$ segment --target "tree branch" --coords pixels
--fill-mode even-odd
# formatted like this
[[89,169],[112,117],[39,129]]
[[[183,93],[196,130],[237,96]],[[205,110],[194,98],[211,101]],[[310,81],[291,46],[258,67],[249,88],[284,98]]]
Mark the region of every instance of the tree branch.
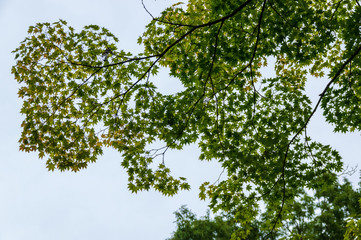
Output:
[[286,149],[285,155],[283,161],[282,172],[281,177],[283,181],[283,197],[280,211],[279,212],[276,220],[270,233],[265,236],[266,237],[270,235],[274,230],[278,221],[281,217],[281,214],[283,210],[283,207],[285,203],[286,188],[285,175],[285,168],[289,151],[291,145],[296,139],[299,135],[307,126],[313,116],[316,112],[325,94],[330,87],[336,80],[341,74],[342,72],[351,61],[360,53],[361,49],[361,44],[356,50],[341,66],[334,76],[328,83],[321,94],[319,99],[317,103],[309,117],[307,119],[305,123],[298,131],[289,142]]

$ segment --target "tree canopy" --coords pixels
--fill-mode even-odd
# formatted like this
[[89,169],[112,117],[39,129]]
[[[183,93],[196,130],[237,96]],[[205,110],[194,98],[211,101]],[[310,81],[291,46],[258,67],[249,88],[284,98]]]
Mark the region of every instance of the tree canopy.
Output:
[[[271,235],[269,239],[296,239],[319,240],[323,239],[327,240],[332,239],[356,239],[355,236],[360,237],[361,206],[358,200],[361,196],[361,183],[359,183],[359,188],[355,190],[350,182],[345,178],[343,184],[336,180],[336,176],[328,174],[323,177],[325,181],[319,183],[320,187],[316,188],[315,192],[309,193],[305,192],[299,196],[293,204],[287,207],[286,213],[282,226]],[[213,240],[230,239],[233,232],[240,227],[233,219],[231,215],[224,213],[211,218],[209,212],[204,216],[199,218],[190,210],[186,206],[182,206],[175,214],[177,227],[169,240],[201,240],[206,239]],[[272,209],[268,208],[251,224],[252,228],[247,238],[249,240],[256,240],[260,239],[267,234],[268,223],[270,218],[269,213],[272,213]],[[328,184],[332,178],[334,184]]]
[[175,212],[177,228],[176,230],[168,240],[200,240],[207,239],[211,240],[215,239],[220,240],[229,240],[233,232],[237,229],[236,225],[232,223],[231,217],[226,215],[224,216],[217,216],[213,219],[210,218],[209,210],[206,216],[199,218],[190,210],[186,206],[182,206],[179,210]]
[[[185,177],[173,176],[166,164],[166,152],[171,149],[181,149],[188,144],[198,144],[201,151],[200,160],[221,162],[226,177],[214,183],[206,182],[200,186],[200,199],[209,198],[212,211],[220,210],[232,213],[237,222],[245,226],[256,217],[260,203],[273,207],[268,232],[279,228],[286,209],[305,188],[315,189],[325,174],[342,171],[342,160],[338,152],[330,146],[313,140],[307,133],[307,127],[316,111],[322,111],[328,123],[334,126],[334,132],[361,131],[361,33],[361,8],[358,0],[308,0],[290,1],[268,0],[189,0],[187,4],[178,3],[164,10],[158,18],[150,14],[152,18],[138,42],[145,51],[135,55],[122,49],[117,37],[105,28],[94,25],[85,26],[81,31],[77,31],[63,20],[53,23],[39,23],[29,28],[27,37],[14,52],[17,64],[11,69],[15,79],[20,83],[19,96],[23,101],[21,112],[25,117],[19,142],[22,151],[36,151],[40,158],[46,158],[47,169],[79,171],[98,158],[108,146],[119,151],[123,157],[121,164],[129,174],[129,190],[133,192],[153,188],[168,196],[190,187]],[[160,92],[154,82],[160,67],[168,68],[171,76],[179,80],[183,88],[173,95]],[[329,79],[314,106],[305,92],[306,81],[315,81],[313,77],[324,77]],[[276,77],[265,77],[262,70],[269,62],[274,68]],[[246,236],[250,229],[242,228],[238,235]]]

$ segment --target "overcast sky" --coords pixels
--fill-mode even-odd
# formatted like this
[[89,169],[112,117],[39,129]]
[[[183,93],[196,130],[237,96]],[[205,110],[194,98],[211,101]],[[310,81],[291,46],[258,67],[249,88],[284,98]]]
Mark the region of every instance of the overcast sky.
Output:
[[[86,24],[96,24],[107,28],[120,39],[119,48],[128,51],[139,51],[136,41],[150,18],[144,10],[140,0],[0,0],[0,28],[2,33],[0,39],[0,98],[1,112],[0,125],[2,136],[0,140],[0,239],[13,240],[35,239],[40,240],[122,239],[147,240],[167,239],[175,228],[173,213],[184,203],[199,215],[205,214],[208,203],[198,200],[198,185],[205,180],[215,181],[220,173],[219,164],[198,161],[198,150],[194,145],[179,152],[171,152],[167,157],[167,165],[172,166],[175,174],[187,177],[192,185],[193,191],[183,192],[174,197],[165,197],[154,191],[132,194],[127,191],[127,177],[125,171],[120,167],[121,157],[117,152],[108,150],[96,163],[77,173],[61,172],[48,172],[45,167],[45,160],[38,159],[36,155],[18,151],[18,141],[20,134],[20,125],[23,117],[19,112],[22,103],[17,97],[17,84],[10,73],[11,67],[15,62],[11,53],[26,36],[28,27],[39,22],[53,22],[63,18],[78,31]],[[309,134],[316,139],[329,143],[338,149],[348,165],[354,166],[359,162],[361,153],[361,141],[360,134],[332,134],[332,128],[324,123],[319,112],[309,127]],[[178,1],[160,0],[147,0],[146,3],[150,11],[156,15],[162,8]],[[166,74],[162,74],[155,80],[166,90],[174,87],[176,80],[168,78]],[[310,96],[315,99],[322,90],[322,81],[318,80],[309,85]],[[355,184],[358,180],[358,172],[350,178]]]

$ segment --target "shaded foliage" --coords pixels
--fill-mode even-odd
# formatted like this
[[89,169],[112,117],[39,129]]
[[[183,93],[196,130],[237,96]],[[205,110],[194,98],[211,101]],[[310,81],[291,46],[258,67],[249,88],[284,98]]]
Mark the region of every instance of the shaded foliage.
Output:
[[191,240],[189,239],[197,240],[208,239],[227,240],[231,238],[231,234],[236,230],[236,226],[233,226],[231,221],[229,217],[225,216],[217,216],[213,219],[211,219],[208,212],[206,216],[197,219],[196,215],[183,205],[175,214],[176,218],[177,229],[169,240]]
[[[346,239],[354,239],[352,236],[360,234],[358,221],[361,215],[361,208],[358,201],[361,197],[361,187],[355,190],[346,178],[343,183],[338,182],[335,175],[325,175],[323,181],[319,183],[319,187],[312,193],[305,192],[296,199],[292,204],[285,206],[285,211],[284,221],[277,231],[273,232],[268,239],[304,239],[313,240]],[[210,218],[209,213],[206,216],[198,218],[187,207],[183,206],[175,213],[177,228],[169,240],[212,240],[231,239],[232,234],[236,230],[243,227],[234,221],[233,216],[225,214]],[[242,239],[255,240],[260,239],[268,233],[269,221],[275,211],[269,207],[253,221],[247,237]]]

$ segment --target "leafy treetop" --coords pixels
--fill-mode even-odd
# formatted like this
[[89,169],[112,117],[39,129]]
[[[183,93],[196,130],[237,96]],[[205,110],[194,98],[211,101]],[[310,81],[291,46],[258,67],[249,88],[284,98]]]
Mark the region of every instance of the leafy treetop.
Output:
[[[353,189],[352,184],[345,178],[343,183],[340,183],[335,175],[329,174],[325,174],[322,181],[319,182],[319,187],[311,194],[304,192],[291,204],[286,207],[285,212],[286,212],[282,226],[268,238],[273,240],[290,239],[324,240],[335,239],[356,239],[355,236],[360,237],[360,227],[361,220],[360,218],[361,208],[358,200],[361,196],[361,186],[357,189]],[[213,219],[209,216],[209,212],[204,216],[199,218],[186,207],[182,206],[179,210],[175,212],[177,229],[168,240],[210,239],[219,240],[226,239],[230,239],[232,232],[241,227],[233,220],[232,215],[224,214],[217,215]],[[270,218],[273,212],[272,208],[268,208],[251,224],[252,228],[247,238],[249,240],[256,240],[261,239],[267,232]],[[329,183],[332,179],[332,184]]]

